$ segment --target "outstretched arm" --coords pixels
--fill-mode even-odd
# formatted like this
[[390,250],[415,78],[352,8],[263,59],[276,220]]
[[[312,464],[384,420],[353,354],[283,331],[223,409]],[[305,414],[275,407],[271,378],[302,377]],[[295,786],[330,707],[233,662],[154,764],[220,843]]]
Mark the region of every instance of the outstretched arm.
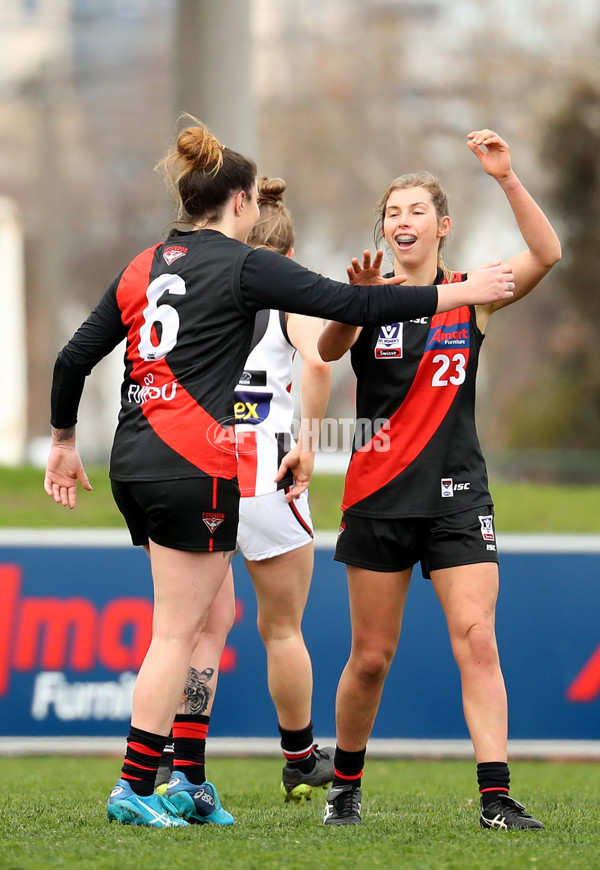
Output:
[[377,325],[425,316],[467,304],[480,304],[512,297],[512,270],[510,265],[497,263],[491,265],[465,282],[438,286],[393,286],[401,283],[401,277],[380,280],[379,285],[354,287],[327,279],[300,266],[289,259],[268,250],[254,249],[244,255],[240,276],[241,302],[251,312],[265,307],[317,316],[354,325]]
[[486,129],[470,133],[467,138],[467,145],[478,159],[486,172],[497,181],[504,192],[511,207],[524,240],[528,249],[506,261],[512,266],[515,282],[515,289],[512,299],[497,300],[481,307],[488,314],[517,300],[528,294],[561,258],[561,249],[559,240],[550,223],[541,209],[519,180],[512,168],[509,145],[492,130]]
[[[465,304],[477,305],[495,299],[512,299],[514,287],[514,278],[510,265],[498,261],[478,268],[471,272],[467,281],[442,285],[438,285],[438,302],[436,313],[447,311]],[[318,349],[323,359],[328,361],[340,358],[356,341],[360,332],[360,328],[332,321],[325,328],[319,340]],[[370,284],[378,274],[383,252],[377,252],[371,265],[370,251],[364,251],[362,268],[355,257],[347,271],[352,284]],[[400,284],[407,279],[403,276],[398,276],[397,279]],[[393,322],[390,320],[380,320],[380,323]]]

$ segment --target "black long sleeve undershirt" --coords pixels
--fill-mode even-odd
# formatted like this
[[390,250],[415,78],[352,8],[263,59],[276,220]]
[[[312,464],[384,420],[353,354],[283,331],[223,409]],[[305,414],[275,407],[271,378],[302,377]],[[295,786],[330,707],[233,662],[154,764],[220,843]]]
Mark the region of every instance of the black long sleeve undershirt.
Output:
[[240,281],[243,299],[250,310],[270,308],[325,318],[356,326],[376,326],[387,323],[403,321],[434,314],[438,303],[438,288],[434,285],[420,287],[401,285],[353,286],[324,277],[307,269],[290,259],[263,249],[257,249],[250,252],[244,259],[240,275]]
[[58,429],[68,429],[77,423],[77,413],[86,378],[97,363],[106,356],[126,337],[127,331],[121,319],[121,313],[117,305],[115,292],[119,278],[109,288],[86,320],[79,328],[69,342],[60,352],[55,363],[51,392],[51,426]]
[[[437,308],[438,290],[435,285],[420,287],[401,285],[353,286],[326,278],[303,267],[290,259],[263,249],[251,250],[245,249],[240,258],[240,289],[233,288],[238,303],[250,316],[260,309],[275,309],[315,316],[350,324],[372,326],[432,315]],[[128,335],[116,299],[120,275],[107,291],[90,315],[59,354],[55,364],[51,395],[51,425],[58,429],[70,428],[77,423],[77,412],[86,377],[95,365]]]

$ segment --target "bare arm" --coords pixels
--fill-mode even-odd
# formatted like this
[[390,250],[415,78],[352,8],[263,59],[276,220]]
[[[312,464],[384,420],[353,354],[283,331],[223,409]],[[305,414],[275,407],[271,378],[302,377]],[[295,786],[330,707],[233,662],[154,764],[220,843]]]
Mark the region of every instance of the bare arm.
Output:
[[362,327],[357,327],[351,326],[334,321],[330,321],[325,327],[318,341],[318,350],[322,359],[327,362],[339,359],[353,346],[361,332]]
[[317,349],[317,343],[323,327],[320,319],[294,314],[289,314],[287,324],[288,335],[291,342],[301,355],[302,361],[301,390],[301,422],[298,443],[283,459],[278,474],[278,479],[284,476],[288,468],[294,473],[294,485],[287,497],[288,501],[298,497],[308,486],[313,472],[315,454],[318,447],[321,423],[327,408],[331,383],[330,365],[322,360]]
[[514,214],[527,248],[507,261],[513,269],[515,289],[512,299],[496,300],[480,307],[478,311],[478,322],[487,320],[491,313],[527,295],[561,258],[561,248],[559,240],[550,223],[541,209],[519,180],[512,168],[509,145],[493,131],[487,129],[469,133],[467,145],[478,159],[486,172],[497,181],[504,192]]

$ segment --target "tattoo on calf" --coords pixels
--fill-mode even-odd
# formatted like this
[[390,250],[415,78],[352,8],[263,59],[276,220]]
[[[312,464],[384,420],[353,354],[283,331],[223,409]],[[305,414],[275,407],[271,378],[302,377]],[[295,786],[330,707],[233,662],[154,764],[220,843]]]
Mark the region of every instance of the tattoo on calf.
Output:
[[191,715],[200,715],[204,713],[207,707],[214,691],[207,685],[213,676],[215,672],[213,668],[207,668],[200,672],[194,668],[190,667],[188,673],[183,700],[186,714]]

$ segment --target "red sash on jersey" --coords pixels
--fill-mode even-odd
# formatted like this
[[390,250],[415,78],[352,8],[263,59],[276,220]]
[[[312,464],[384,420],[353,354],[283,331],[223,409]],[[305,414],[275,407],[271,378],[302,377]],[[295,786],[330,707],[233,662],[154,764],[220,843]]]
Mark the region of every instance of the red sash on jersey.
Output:
[[157,436],[179,455],[210,476],[230,479],[236,476],[237,466],[233,429],[226,430],[206,412],[176,378],[165,358],[147,361],[139,355],[138,346],[146,301],[145,291],[148,286],[156,245],[137,256],[124,271],[117,289],[117,301],[125,324],[129,324],[127,354],[132,366],[131,378],[141,386],[145,384],[145,378],[151,376],[154,384],[163,385],[177,383],[175,396],[169,401],[159,398],[141,403],[141,410]]
[[[341,510],[346,510],[380,489],[399,475],[420,454],[436,433],[446,416],[458,392],[459,385],[450,382],[444,387],[432,386],[437,369],[432,359],[437,349],[428,350],[440,328],[471,321],[471,313],[468,305],[456,309],[433,316],[423,355],[408,393],[398,409],[389,419],[389,425],[352,455],[346,477],[344,494]],[[468,364],[470,348],[464,348],[465,368]],[[463,280],[461,273],[454,273],[453,283]]]

